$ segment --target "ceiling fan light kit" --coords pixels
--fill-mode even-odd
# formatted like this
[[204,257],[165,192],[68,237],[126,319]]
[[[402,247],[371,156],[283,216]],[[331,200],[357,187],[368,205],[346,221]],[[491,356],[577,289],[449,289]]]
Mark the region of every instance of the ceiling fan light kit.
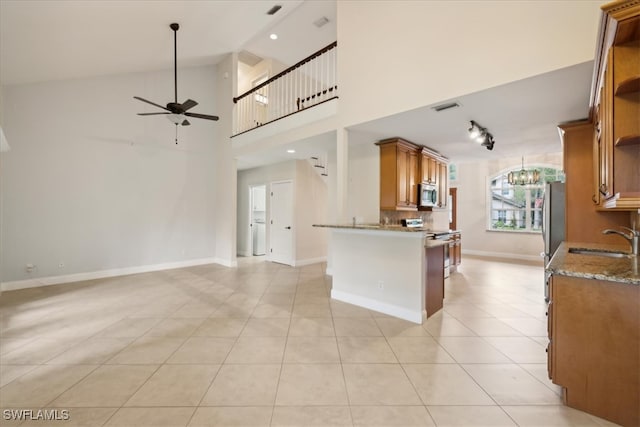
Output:
[[[137,113],[142,116],[157,115],[166,115],[169,120],[176,125],[188,126],[191,123],[186,119],[189,117],[216,121],[219,119],[218,116],[187,112],[192,108],[198,105],[196,101],[189,99],[182,103],[178,103],[177,88],[177,32],[179,28],[179,23],[173,23],[169,25],[174,34],[174,101],[170,102],[163,106],[140,97],[134,96],[133,98],[146,103],[165,110],[164,112],[148,113]],[[177,137],[176,142],[177,145]]]

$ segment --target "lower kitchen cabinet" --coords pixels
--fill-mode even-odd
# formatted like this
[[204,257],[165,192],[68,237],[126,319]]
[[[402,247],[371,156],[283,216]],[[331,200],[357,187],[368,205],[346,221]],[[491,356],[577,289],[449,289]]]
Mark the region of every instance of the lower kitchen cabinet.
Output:
[[623,283],[558,275],[553,275],[551,283],[551,297],[548,309],[549,341],[548,350],[548,370],[553,383],[564,387],[563,399],[566,405],[614,422],[624,426],[640,426],[640,286]]
[[427,318],[434,314],[438,311],[443,308],[444,290],[444,247],[446,243],[431,247],[427,246],[425,252],[425,259],[424,261],[426,270],[425,285],[425,309]]

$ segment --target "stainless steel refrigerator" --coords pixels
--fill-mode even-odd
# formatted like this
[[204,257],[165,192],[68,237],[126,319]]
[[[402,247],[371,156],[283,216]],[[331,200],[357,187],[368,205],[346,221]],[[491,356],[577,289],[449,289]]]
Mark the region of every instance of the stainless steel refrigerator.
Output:
[[565,184],[561,182],[546,183],[542,208],[542,234],[544,241],[544,249],[545,279],[544,288],[545,300],[549,301],[549,273],[546,272],[546,266],[565,237]]

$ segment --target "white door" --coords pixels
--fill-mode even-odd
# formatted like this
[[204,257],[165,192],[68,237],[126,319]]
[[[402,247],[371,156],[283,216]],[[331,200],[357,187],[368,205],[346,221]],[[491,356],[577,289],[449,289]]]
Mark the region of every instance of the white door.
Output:
[[292,181],[284,181],[271,183],[271,191],[270,195],[271,199],[270,231],[270,257],[271,261],[289,265],[293,265],[293,185]]

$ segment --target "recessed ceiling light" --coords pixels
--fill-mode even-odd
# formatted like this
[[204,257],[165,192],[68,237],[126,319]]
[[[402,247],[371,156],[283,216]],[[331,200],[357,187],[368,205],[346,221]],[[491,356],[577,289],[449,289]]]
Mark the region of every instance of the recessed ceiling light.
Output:
[[271,34],[270,35],[270,39],[274,40],[278,39],[278,35],[274,33],[273,33]]
[[288,149],[287,152],[288,153],[292,154],[296,152],[294,149]]

